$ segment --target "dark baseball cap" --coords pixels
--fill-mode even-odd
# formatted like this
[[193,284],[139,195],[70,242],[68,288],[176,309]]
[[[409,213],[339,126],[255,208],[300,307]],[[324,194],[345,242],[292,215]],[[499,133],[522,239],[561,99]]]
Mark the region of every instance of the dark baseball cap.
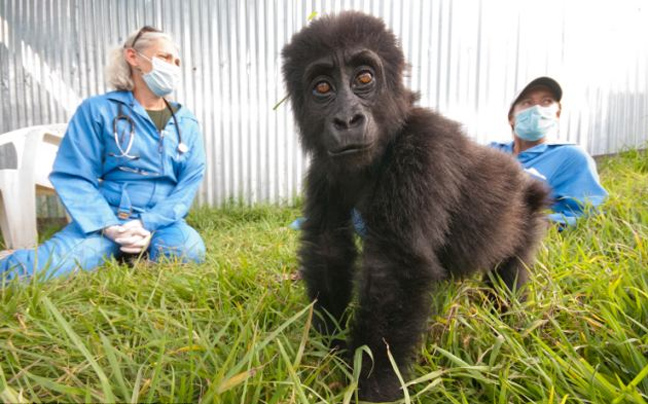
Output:
[[531,89],[540,86],[544,86],[548,88],[553,94],[557,102],[560,102],[562,97],[562,90],[558,82],[553,79],[549,77],[543,76],[533,80],[524,87],[515,98],[510,107],[508,115],[510,119],[514,107],[521,98]]

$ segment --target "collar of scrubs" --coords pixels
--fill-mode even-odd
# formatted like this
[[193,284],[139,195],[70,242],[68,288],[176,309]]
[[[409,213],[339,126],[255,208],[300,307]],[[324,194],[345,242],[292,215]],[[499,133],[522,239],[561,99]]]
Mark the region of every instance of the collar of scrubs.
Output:
[[[533,154],[539,154],[543,153],[549,149],[565,145],[575,145],[575,143],[567,141],[556,140],[554,141],[549,141],[542,143],[530,148],[523,151],[518,155]],[[506,152],[511,153],[513,152],[514,143],[512,140],[511,142],[503,144],[503,148]]]
[[[145,118],[148,118],[148,114],[144,108],[134,97],[132,91],[112,91],[107,94],[108,99],[125,104],[129,106],[138,114]],[[174,107],[176,118],[179,119],[185,115],[188,110],[178,103],[173,101],[168,102]]]

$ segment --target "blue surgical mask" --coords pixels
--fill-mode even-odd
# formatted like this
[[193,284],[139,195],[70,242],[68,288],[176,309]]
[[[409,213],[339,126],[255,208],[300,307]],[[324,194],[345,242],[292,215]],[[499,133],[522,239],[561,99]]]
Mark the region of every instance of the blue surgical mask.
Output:
[[557,115],[558,109],[558,104],[553,104],[548,107],[544,107],[537,105],[519,112],[515,117],[515,121],[514,130],[516,135],[520,138],[527,141],[536,141],[546,137],[554,137],[558,134],[559,124]]
[[151,59],[145,56],[141,54],[139,55],[152,62],[152,70],[148,73],[143,74],[142,77],[151,91],[156,95],[160,97],[163,97],[171,93],[176,87],[180,79],[180,68],[173,64],[165,62],[158,58],[154,57]]

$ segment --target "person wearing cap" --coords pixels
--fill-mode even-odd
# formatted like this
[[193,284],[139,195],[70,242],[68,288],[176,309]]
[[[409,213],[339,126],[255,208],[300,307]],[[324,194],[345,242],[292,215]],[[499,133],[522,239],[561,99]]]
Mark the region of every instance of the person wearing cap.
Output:
[[558,140],[559,122],[561,110],[562,89],[554,79],[547,77],[539,77],[527,84],[511,104],[508,114],[509,123],[512,129],[513,141],[504,143],[492,142],[490,146],[513,155],[528,173],[546,182],[552,190],[553,204],[549,219],[561,226],[572,225],[589,209],[598,207],[605,199],[608,194],[600,183],[595,161],[581,146]]
[[169,35],[146,25],[129,36],[123,45],[113,51],[106,73],[109,84],[118,90],[84,100],[70,120],[56,157],[50,179],[72,220],[70,224],[37,248],[5,252],[0,259],[0,280],[37,275],[47,278],[67,274],[78,269],[89,270],[101,265],[106,259],[117,258],[124,254],[148,254],[149,260],[158,261],[163,258],[188,262],[201,262],[205,254],[205,247],[200,235],[184,221],[205,172],[205,156],[200,129],[196,118],[185,106],[165,99],[174,90],[180,79],[180,63],[178,48]]

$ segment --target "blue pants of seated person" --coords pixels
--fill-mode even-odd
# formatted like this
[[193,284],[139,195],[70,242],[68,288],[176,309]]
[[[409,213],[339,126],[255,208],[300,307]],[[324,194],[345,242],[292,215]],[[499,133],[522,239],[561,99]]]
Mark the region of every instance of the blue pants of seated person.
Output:
[[[0,261],[0,278],[27,277],[32,276],[36,272],[47,278],[66,275],[77,269],[86,270],[91,270],[101,265],[107,260],[121,255],[120,245],[107,238],[99,232],[84,234],[76,224],[72,222],[36,249],[25,249],[17,251]],[[183,220],[153,232],[148,250],[151,261],[158,261],[162,258],[177,259],[183,262],[203,262],[205,254],[205,248],[202,237]]]

